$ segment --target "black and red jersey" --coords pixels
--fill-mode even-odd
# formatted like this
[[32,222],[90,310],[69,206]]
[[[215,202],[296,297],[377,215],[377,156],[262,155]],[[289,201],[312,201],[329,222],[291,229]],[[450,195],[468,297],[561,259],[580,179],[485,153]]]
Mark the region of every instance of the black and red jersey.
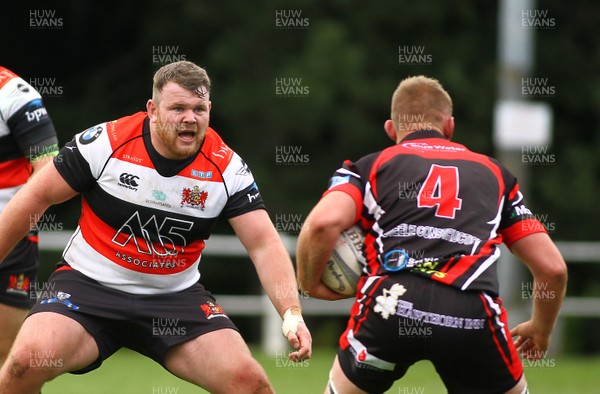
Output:
[[436,131],[425,130],[412,133],[399,143],[382,151],[368,155],[355,162],[346,161],[331,179],[328,191],[343,191],[353,198],[357,206],[356,220],[366,232],[364,247],[366,262],[363,272],[372,277],[406,269],[434,280],[464,290],[476,290],[498,295],[498,281],[495,263],[501,254],[498,245],[502,242],[508,245],[525,236],[546,230],[526,206],[515,177],[495,159],[470,151],[463,145],[446,140]]
[[200,151],[192,157],[181,160],[169,160],[159,155],[151,143],[148,116],[141,112],[136,114],[92,127],[79,134],[62,148],[54,163],[58,171],[73,189],[82,193],[82,211],[78,226],[64,252],[63,258],[70,266],[106,286],[134,294],[154,294],[174,292],[188,288],[200,278],[198,267],[204,246],[218,217],[231,218],[256,209],[264,208],[259,190],[247,165],[220,137],[212,128],[208,128]]
[[43,104],[40,94],[29,84],[10,70],[0,66],[0,212],[22,185],[26,183],[32,172],[32,167],[30,162],[45,156],[55,156],[58,152],[58,142],[53,124]]

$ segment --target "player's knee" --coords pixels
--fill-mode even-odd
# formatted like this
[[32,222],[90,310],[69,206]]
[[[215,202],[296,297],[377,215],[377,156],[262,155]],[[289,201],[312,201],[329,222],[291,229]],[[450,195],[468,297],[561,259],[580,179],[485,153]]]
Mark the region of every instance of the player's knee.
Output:
[[264,370],[260,366],[253,358],[245,363],[241,363],[236,367],[231,379],[230,386],[232,390],[229,392],[252,393],[272,393],[273,390]]
[[2,379],[6,379],[10,381],[17,381],[22,380],[44,382],[50,380],[55,377],[60,373],[57,367],[62,366],[62,361],[46,357],[37,357],[35,351],[24,350],[14,350],[7,356],[3,370]]

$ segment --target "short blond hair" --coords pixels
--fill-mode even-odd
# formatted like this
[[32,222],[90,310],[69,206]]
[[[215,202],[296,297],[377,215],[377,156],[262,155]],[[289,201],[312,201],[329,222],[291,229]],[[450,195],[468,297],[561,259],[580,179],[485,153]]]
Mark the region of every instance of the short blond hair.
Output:
[[442,130],[444,119],[452,116],[452,101],[449,95],[436,79],[423,76],[413,76],[402,80],[395,91],[392,97],[391,110],[391,119],[397,132],[404,133],[433,127]]
[[[153,84],[152,99],[158,102],[164,85],[169,82],[174,82],[182,87],[199,95],[210,93],[211,82],[205,69],[189,61],[179,61],[162,66],[154,75]],[[202,87],[206,90],[201,89]]]

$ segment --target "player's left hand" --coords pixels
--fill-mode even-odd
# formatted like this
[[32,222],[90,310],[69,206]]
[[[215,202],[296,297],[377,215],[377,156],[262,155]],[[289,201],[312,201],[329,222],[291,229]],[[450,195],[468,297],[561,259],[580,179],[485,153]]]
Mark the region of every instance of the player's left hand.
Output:
[[296,333],[289,331],[287,338],[292,347],[297,350],[289,354],[288,358],[293,361],[297,362],[301,362],[306,360],[310,358],[312,354],[312,340],[311,335],[305,323],[299,321]]
[[535,325],[530,319],[529,321],[519,324],[510,331],[511,336],[516,337],[514,344],[517,350],[521,355],[522,358],[532,360],[536,360],[545,357],[550,341],[550,334],[545,334],[538,328]]

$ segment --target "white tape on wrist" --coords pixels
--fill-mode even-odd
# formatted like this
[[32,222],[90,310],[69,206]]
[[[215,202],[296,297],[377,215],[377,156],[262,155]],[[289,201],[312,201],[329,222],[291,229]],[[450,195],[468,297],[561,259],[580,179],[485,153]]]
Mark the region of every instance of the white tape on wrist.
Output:
[[[286,339],[291,331],[293,334],[296,334],[299,323],[304,321],[300,313],[298,308],[292,307],[286,310],[283,316],[282,333]],[[292,309],[295,309],[296,313],[292,313]]]

